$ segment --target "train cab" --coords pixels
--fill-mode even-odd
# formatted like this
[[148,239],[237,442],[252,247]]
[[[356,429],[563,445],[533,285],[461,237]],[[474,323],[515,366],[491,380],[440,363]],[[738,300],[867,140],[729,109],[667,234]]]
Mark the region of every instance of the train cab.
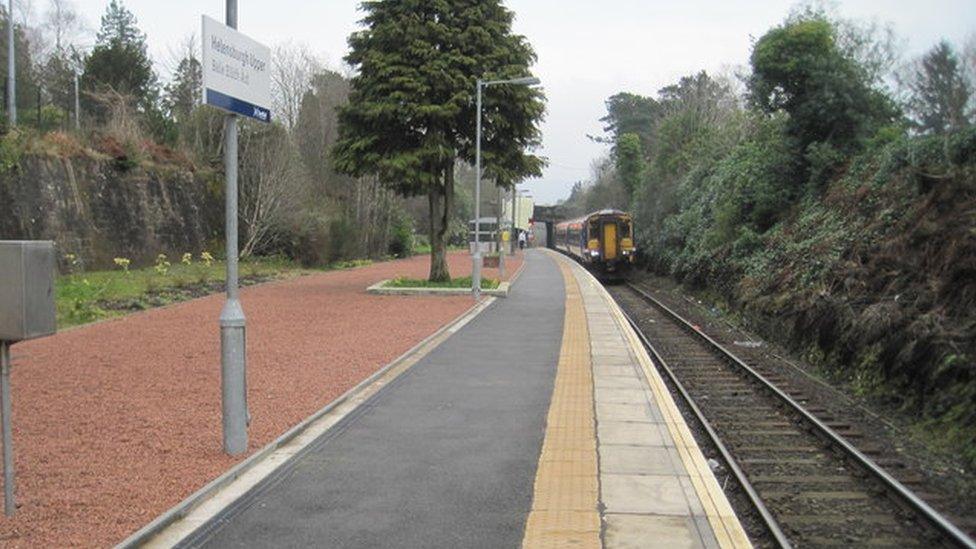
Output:
[[601,210],[580,218],[557,224],[555,232],[555,247],[560,250],[573,256],[602,275],[611,276],[625,272],[634,262],[636,250],[633,238],[633,223],[630,214],[616,210]]

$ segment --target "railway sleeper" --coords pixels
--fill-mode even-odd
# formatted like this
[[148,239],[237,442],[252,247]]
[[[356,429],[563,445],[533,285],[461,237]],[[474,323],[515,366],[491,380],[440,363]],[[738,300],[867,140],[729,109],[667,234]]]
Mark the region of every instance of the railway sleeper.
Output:
[[694,372],[681,375],[681,381],[706,381],[718,383],[739,383],[746,384],[742,379],[742,377],[737,375],[730,375],[702,372]]
[[750,479],[753,484],[821,484],[849,484],[851,481],[850,477],[845,475],[755,475]]
[[906,540],[902,537],[880,536],[873,535],[869,538],[859,538],[853,539],[849,538],[839,539],[812,535],[804,538],[805,545],[820,547],[839,547],[848,548],[855,544],[859,547],[864,547],[881,548],[888,547],[901,549],[907,547],[927,547],[927,542],[919,541],[916,545],[906,544]]
[[745,420],[741,422],[734,422],[730,420],[728,423],[741,423],[752,427],[763,428],[785,428],[791,427],[794,425],[787,421],[755,421]]
[[874,499],[878,496],[863,491],[857,490],[825,491],[807,490],[779,491],[767,490],[762,493],[763,498],[769,500],[776,499],[811,500],[826,501],[849,500],[867,500]]
[[889,514],[869,514],[847,515],[827,515],[818,513],[816,514],[780,514],[779,518],[781,522],[790,524],[792,526],[815,525],[858,524],[896,526],[902,524],[897,518]]
[[804,455],[815,454],[823,451],[823,448],[811,446],[794,446],[785,448],[778,446],[752,446],[744,445],[735,447],[736,452],[743,453],[755,453],[764,454],[777,453],[781,454],[788,453],[792,453]]
[[735,433],[736,436],[749,437],[796,437],[805,436],[805,433],[794,430],[743,430]]
[[782,458],[759,457],[755,458],[743,458],[738,460],[739,464],[750,465],[806,465],[823,467],[823,460],[819,459],[806,457],[798,458]]

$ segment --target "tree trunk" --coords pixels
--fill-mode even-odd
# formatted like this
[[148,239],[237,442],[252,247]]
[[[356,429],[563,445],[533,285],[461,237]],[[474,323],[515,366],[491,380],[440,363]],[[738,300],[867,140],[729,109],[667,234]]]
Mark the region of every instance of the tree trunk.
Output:
[[[443,187],[434,187],[429,193],[430,221],[431,261],[429,280],[433,282],[449,282],[451,278],[446,259],[446,246],[445,237],[448,229],[451,209],[453,201],[453,186],[454,180],[453,159],[443,173],[444,181]],[[441,197],[443,197],[443,210],[441,206]]]

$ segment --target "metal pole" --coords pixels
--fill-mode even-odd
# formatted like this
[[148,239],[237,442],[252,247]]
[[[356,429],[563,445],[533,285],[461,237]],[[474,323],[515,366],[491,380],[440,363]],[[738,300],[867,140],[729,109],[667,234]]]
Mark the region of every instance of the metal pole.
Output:
[[8,0],[8,62],[7,103],[9,124],[12,127],[17,124],[16,99],[15,66],[15,38],[14,29],[13,0]]
[[499,258],[499,280],[501,281],[505,276],[505,252],[503,248],[502,231],[503,201],[503,190],[500,185],[498,188],[498,206],[497,211],[496,224],[498,235],[498,243],[497,250]]
[[515,256],[517,242],[515,236],[516,217],[517,197],[517,185],[513,183],[512,196],[512,233],[510,241],[510,251],[511,255]]
[[481,177],[481,149],[482,115],[481,111],[482,99],[482,80],[478,79],[476,83],[476,108],[477,112],[476,121],[476,170],[475,193],[475,215],[474,238],[475,243],[474,250],[472,257],[473,264],[472,273],[472,294],[475,300],[480,298],[481,275],[480,227],[480,199]]
[[80,130],[80,104],[79,81],[79,77],[76,71],[74,74],[74,106],[75,124],[76,130]]
[[[234,455],[246,452],[248,443],[248,419],[246,392],[246,374],[245,317],[238,296],[238,188],[237,184],[238,158],[238,133],[236,115],[227,115],[225,119],[224,159],[226,183],[226,242],[227,298],[220,316],[221,342],[221,377],[223,448],[227,454]],[[226,24],[232,28],[237,28],[237,0],[226,0]]]
[[14,495],[14,467],[12,441],[11,416],[12,412],[10,384],[10,344],[5,341],[0,341],[0,402],[0,411],[2,411],[3,468],[4,480],[4,511],[6,516],[12,517],[16,509]]

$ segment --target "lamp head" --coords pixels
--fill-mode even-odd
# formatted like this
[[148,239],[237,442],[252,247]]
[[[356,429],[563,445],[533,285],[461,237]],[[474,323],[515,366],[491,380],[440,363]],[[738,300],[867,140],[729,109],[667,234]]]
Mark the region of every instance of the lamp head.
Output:
[[536,77],[524,77],[515,79],[509,81],[509,83],[513,84],[530,86],[537,85],[541,83],[540,79]]

